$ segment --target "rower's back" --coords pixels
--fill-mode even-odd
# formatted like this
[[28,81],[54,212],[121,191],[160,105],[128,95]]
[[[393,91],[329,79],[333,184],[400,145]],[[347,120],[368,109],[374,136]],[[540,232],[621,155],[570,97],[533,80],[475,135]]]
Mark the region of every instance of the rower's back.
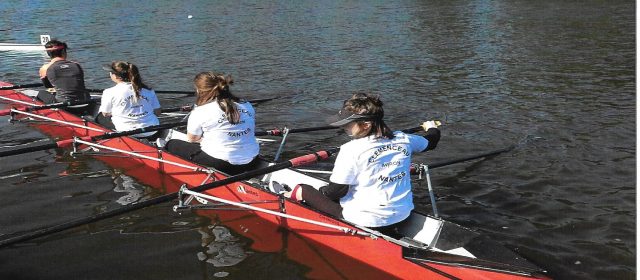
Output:
[[[40,68],[39,73],[41,79],[44,85],[48,90],[39,92],[38,99],[48,104],[59,102],[82,102],[90,100],[90,96],[85,86],[83,69],[78,63],[67,60],[67,44],[57,40],[51,40],[45,44],[45,49],[51,60],[51,61]],[[91,105],[87,104],[83,104],[67,107],[68,111],[77,115],[83,115],[91,111]]]
[[55,98],[58,102],[73,101],[87,101],[90,97],[85,87],[83,70],[78,63],[66,60],[56,60],[48,68],[46,72],[46,76],[50,83],[54,86],[56,93]]

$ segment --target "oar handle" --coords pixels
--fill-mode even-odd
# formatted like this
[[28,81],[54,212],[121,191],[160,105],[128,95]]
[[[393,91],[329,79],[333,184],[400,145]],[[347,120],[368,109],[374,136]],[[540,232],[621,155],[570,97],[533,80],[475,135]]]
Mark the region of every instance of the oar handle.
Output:
[[422,128],[424,127],[419,126],[417,127],[411,128],[402,130],[402,132],[407,133],[413,133],[425,130]]
[[33,83],[29,84],[24,84],[20,85],[6,86],[0,87],[0,90],[10,90],[24,88],[28,88],[41,87],[44,85],[41,83]]
[[[79,226],[119,215],[176,199],[179,193],[171,193],[150,199],[131,204],[112,210],[87,217],[40,229],[31,231],[25,234],[8,238],[0,241],[0,248],[10,245],[66,230]],[[265,168],[257,169],[246,172],[217,181],[199,186],[192,189],[199,192],[217,187],[267,174],[279,170],[291,167],[307,164],[328,158],[338,151],[338,147],[327,150],[318,152],[302,156],[278,163]]]

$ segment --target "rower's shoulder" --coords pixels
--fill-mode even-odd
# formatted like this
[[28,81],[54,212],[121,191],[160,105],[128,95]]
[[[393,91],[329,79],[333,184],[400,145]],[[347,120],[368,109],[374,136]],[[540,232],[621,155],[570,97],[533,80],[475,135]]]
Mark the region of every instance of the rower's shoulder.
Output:
[[41,78],[45,77],[48,69],[51,65],[53,62],[50,61],[50,62],[44,64],[40,67],[39,72]]

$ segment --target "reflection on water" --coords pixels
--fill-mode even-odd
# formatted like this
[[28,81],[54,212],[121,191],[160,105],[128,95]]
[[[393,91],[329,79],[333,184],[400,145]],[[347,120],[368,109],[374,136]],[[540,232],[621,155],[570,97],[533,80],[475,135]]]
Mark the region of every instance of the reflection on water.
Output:
[[247,258],[247,253],[244,249],[245,244],[239,243],[239,239],[232,234],[226,227],[219,225],[210,225],[198,228],[198,232],[201,234],[203,251],[197,253],[198,260],[206,262],[216,267],[226,267],[235,265]]
[[135,182],[135,179],[124,174],[116,170],[112,170],[111,176],[115,185],[113,191],[117,193],[124,193],[125,195],[118,198],[116,202],[121,205],[126,205],[137,202],[143,196],[145,187]]

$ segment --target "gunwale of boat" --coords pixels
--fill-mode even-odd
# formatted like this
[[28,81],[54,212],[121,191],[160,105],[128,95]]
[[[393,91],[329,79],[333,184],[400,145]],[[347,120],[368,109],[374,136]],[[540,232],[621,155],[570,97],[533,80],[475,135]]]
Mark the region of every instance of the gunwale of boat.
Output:
[[[395,277],[408,279],[417,277],[421,278],[425,275],[415,275],[416,271],[427,273],[429,277],[461,278],[490,275],[494,279],[528,279],[535,278],[546,279],[541,270],[534,266],[521,266],[483,261],[443,252],[435,252],[423,243],[406,240],[398,240],[378,234],[376,239],[372,238],[320,230],[302,222],[284,219],[259,213],[254,213],[266,221],[275,223],[323,245],[340,249],[345,243],[353,246],[342,250],[344,254],[369,262],[375,266],[380,265],[382,270]],[[226,185],[205,191],[209,195],[242,201],[259,200],[274,201],[263,206],[267,209],[280,210],[285,209],[287,213],[299,213],[303,216],[316,219],[333,224],[363,231],[369,230],[348,222],[327,216],[305,205],[293,202],[267,190],[263,184],[245,181]],[[158,171],[190,186],[196,186],[225,178],[226,174],[219,172],[209,174],[186,171],[161,163],[132,158],[125,159],[99,155],[93,156],[115,167],[126,165],[134,166],[140,164]],[[160,152],[154,147],[130,137],[121,137],[100,141],[102,145],[122,147],[138,152],[158,155],[164,159],[178,162],[195,167],[202,167],[168,153]],[[95,131],[59,126],[46,126],[34,124],[40,130],[51,136],[68,135],[91,136],[101,134]],[[99,125],[83,120],[63,110],[49,109],[38,113],[52,117],[56,117],[63,120],[81,122],[91,127],[101,128]],[[279,172],[294,172],[310,180],[312,185],[325,182],[320,178],[290,169],[275,171],[271,177],[278,177]],[[164,186],[164,192],[178,192],[179,186]],[[12,98],[31,100],[21,93],[14,92]],[[367,249],[367,256],[363,258],[360,252]],[[459,225],[444,221],[444,223],[463,228]],[[435,218],[416,212],[416,214],[435,219]],[[270,163],[267,161],[262,161],[263,166]],[[399,256],[389,259],[390,255]],[[0,82],[0,86],[9,85]],[[334,238],[339,234],[343,235],[339,238]],[[0,90],[0,95],[5,95]]]

